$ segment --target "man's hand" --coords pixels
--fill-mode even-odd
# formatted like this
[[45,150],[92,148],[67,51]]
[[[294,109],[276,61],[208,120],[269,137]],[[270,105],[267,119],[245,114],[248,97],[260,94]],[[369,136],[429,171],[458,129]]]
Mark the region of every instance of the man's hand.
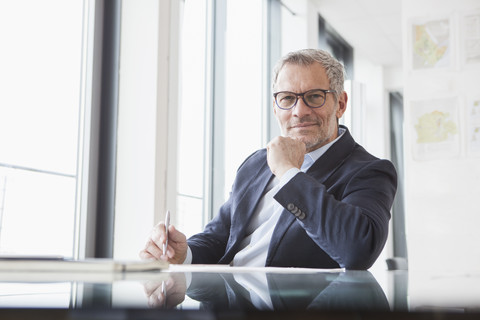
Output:
[[300,169],[303,162],[306,151],[306,147],[303,142],[287,137],[278,136],[268,143],[267,148],[267,161],[271,170],[276,177],[280,179],[286,171],[292,168],[298,168]]
[[152,308],[164,307],[168,309],[174,308],[179,304],[183,302],[185,298],[186,288],[186,279],[184,273],[170,273],[168,279],[163,281],[149,281],[144,284],[144,290],[148,300],[148,305]]
[[172,225],[169,226],[168,243],[165,256],[163,253],[163,245],[166,240],[165,225],[162,221],[154,227],[148,239],[144,249],[139,254],[140,259],[161,259],[173,264],[182,264],[186,258],[188,245],[184,234],[179,231]]

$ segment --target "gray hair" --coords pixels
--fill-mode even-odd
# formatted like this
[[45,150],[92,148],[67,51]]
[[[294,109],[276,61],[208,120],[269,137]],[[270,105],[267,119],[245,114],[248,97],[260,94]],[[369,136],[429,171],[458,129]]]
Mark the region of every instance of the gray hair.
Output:
[[272,87],[275,88],[278,76],[279,73],[286,64],[291,64],[303,66],[308,66],[317,62],[325,69],[329,81],[330,89],[335,91],[335,97],[337,98],[344,90],[344,82],[346,75],[343,64],[341,63],[326,51],[318,49],[304,49],[298,51],[290,52],[278,61],[273,71],[273,76]]

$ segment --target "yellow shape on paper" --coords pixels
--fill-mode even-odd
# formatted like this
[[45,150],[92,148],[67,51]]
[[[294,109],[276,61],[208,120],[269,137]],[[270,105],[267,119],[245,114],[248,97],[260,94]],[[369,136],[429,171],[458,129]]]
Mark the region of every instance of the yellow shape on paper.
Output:
[[418,118],[418,122],[415,126],[418,138],[417,139],[417,143],[435,143],[445,141],[448,139],[449,135],[453,135],[458,132],[456,124],[451,120],[449,114],[438,111],[433,111],[433,112],[424,114]]
[[415,28],[415,35],[414,50],[415,54],[421,58],[425,66],[435,66],[439,60],[443,57],[447,49],[447,46],[440,46],[435,42],[427,31],[427,27],[424,25],[416,25]]

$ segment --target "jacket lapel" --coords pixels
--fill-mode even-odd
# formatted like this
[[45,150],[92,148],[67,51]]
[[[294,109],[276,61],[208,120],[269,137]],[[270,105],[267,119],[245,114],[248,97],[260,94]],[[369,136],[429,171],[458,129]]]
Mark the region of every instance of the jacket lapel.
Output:
[[306,173],[313,177],[321,183],[324,183],[331,174],[337,170],[335,169],[341,166],[341,165],[348,157],[352,152],[355,146],[355,142],[346,127],[341,126],[346,130],[341,138],[328,149],[309,169]]
[[221,260],[229,263],[237,252],[238,248],[246,233],[246,229],[249,223],[261,198],[264,194],[266,188],[273,177],[274,177],[265,160],[264,162],[256,173],[252,173],[252,178],[248,188],[245,189],[245,193],[238,202],[238,205],[232,209],[234,213],[232,219],[232,226],[236,229],[235,232],[231,232],[231,237],[227,246],[225,255]]

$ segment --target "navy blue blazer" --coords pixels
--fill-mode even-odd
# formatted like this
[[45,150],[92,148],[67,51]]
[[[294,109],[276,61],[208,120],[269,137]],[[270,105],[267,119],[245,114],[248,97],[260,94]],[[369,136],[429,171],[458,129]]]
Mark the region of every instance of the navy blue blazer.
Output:
[[[271,240],[265,266],[328,268],[367,269],[375,262],[382,250],[387,239],[390,211],[395,195],[397,183],[396,170],[390,161],[377,159],[355,142],[347,129],[342,137],[328,149],[326,153],[315,162],[306,173],[300,172],[278,191],[274,198],[285,208],[278,221]],[[244,239],[246,229],[265,190],[273,175],[267,163],[266,149],[261,149],[247,158],[239,168],[229,198],[216,215],[206,226],[203,232],[189,238],[188,243],[193,255],[192,263],[213,264],[229,264],[240,249],[240,243]]]

